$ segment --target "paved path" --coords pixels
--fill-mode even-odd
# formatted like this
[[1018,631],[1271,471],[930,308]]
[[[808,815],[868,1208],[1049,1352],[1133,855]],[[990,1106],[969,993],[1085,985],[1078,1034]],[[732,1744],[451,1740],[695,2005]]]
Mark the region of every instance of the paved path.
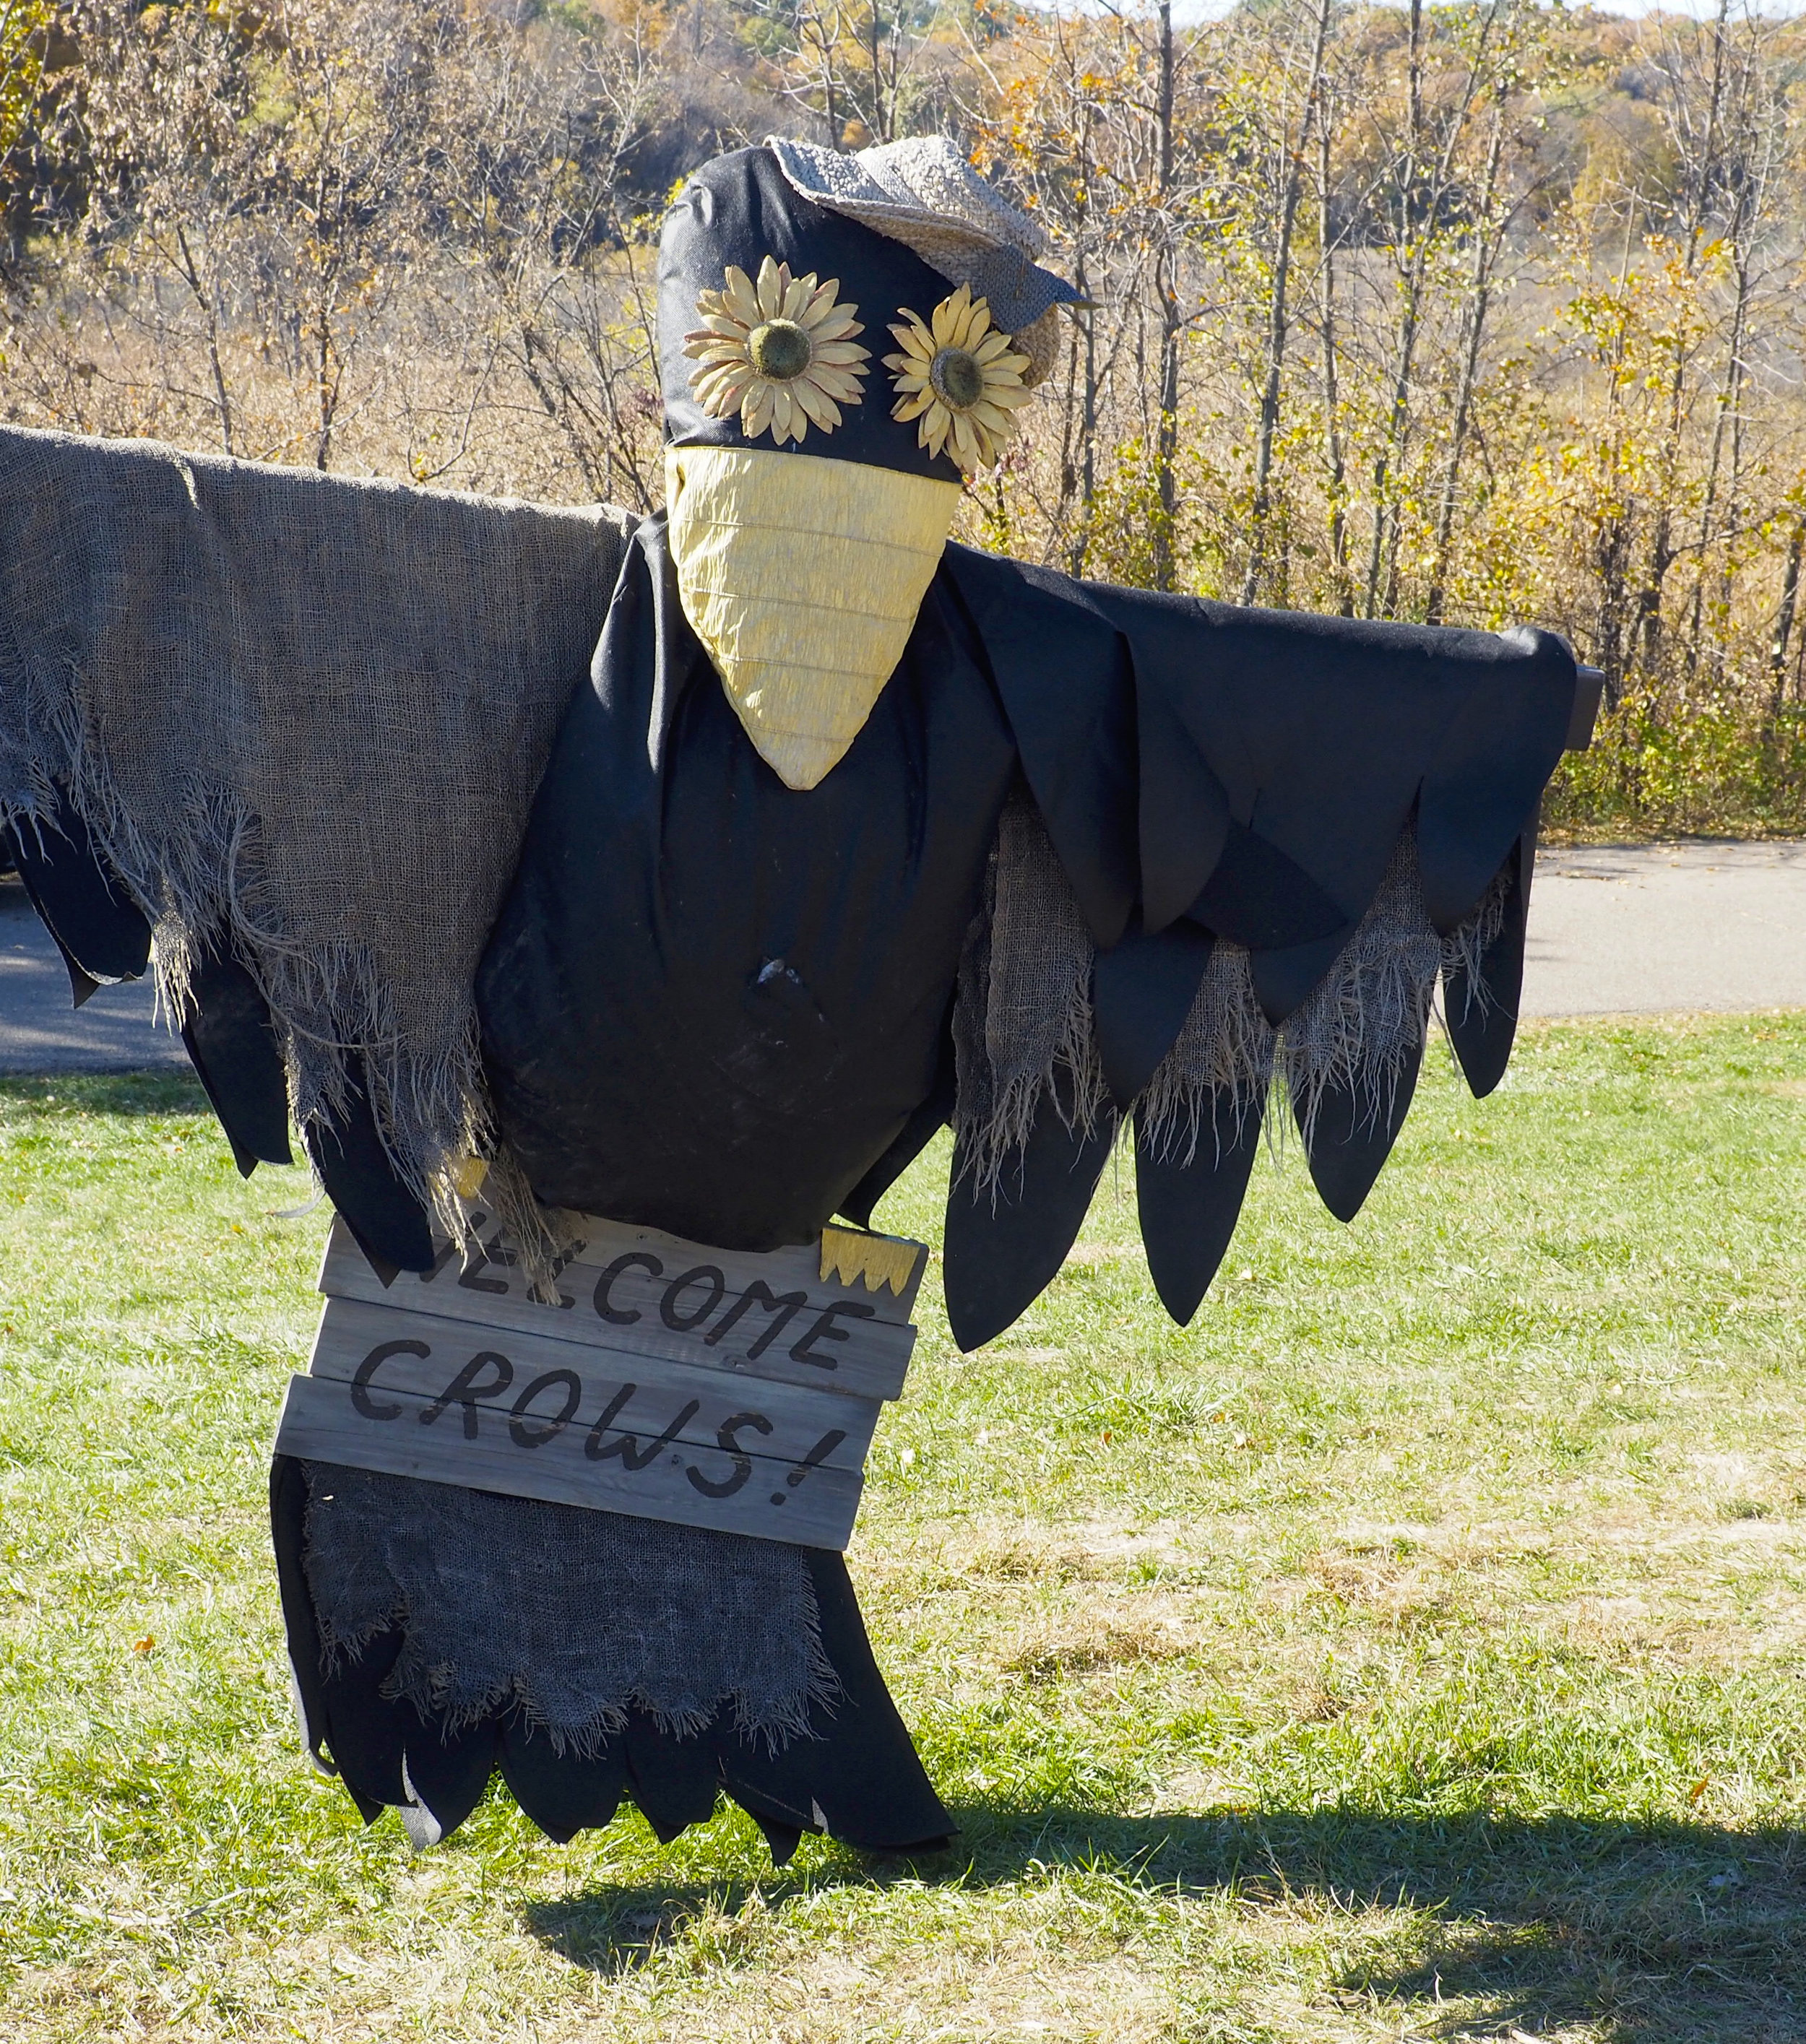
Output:
[[[1524,1012],[1539,1016],[1806,1007],[1806,843],[1739,843],[1692,840],[1678,844],[1546,851],[1539,860],[1533,893]],[[80,1011],[71,1013],[62,964],[15,882],[0,882],[0,1073],[122,1070],[186,1063],[179,1041],[152,1022],[148,982],[100,989]]]
[[16,880],[0,881],[0,1074],[131,1070],[171,1065],[188,1068],[180,1040],[152,1022],[152,997],[148,981],[99,989],[79,1011],[71,1011],[68,979],[57,953]]
[[1523,1012],[1539,1016],[1637,1012],[1741,1011],[1806,1005],[1806,843],[1745,843],[1696,840],[1667,845],[1547,851],[1539,857],[1532,891]]

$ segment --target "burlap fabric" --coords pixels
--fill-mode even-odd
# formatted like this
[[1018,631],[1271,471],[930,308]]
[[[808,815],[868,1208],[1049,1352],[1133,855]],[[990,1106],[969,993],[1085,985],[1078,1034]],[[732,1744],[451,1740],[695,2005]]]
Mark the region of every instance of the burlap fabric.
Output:
[[[904,244],[945,278],[987,299],[996,324],[1007,332],[1024,336],[1059,303],[1075,302],[1078,294],[1056,274],[1038,265],[1049,244],[1040,225],[1002,198],[944,136],[911,138],[849,155],[784,137],[766,138],[790,183],[807,198]],[[1044,328],[1030,355],[1038,361],[1051,337]],[[925,318],[932,308],[913,308]]]
[[[1458,970],[1478,989],[1478,959],[1503,926],[1504,889],[1497,882],[1473,915],[1446,939],[1432,929],[1423,897],[1414,832],[1407,828],[1364,916],[1333,966],[1296,1012],[1276,1029],[1260,1009],[1247,949],[1223,940],[1215,945],[1184,1027],[1135,1108],[1155,1155],[1163,1161],[1189,1162],[1201,1137],[1221,1143],[1251,1115],[1266,1115],[1277,1076],[1308,1140],[1328,1089],[1351,1089],[1369,1123],[1380,1120],[1424,1049],[1439,975]],[[956,1131],[964,1170],[996,1195],[1043,1106],[1054,1101],[1064,1120],[1088,1132],[1116,1120],[1097,1047],[1091,1005],[1092,945],[1078,904],[1032,802],[1018,796],[1005,811],[987,879],[985,905],[964,948],[955,1005]],[[1266,1124],[1277,1139],[1283,1121]]]
[[818,1611],[811,1580],[795,1548],[769,1541],[341,1468],[309,1464],[305,1569],[327,1662],[359,1654],[380,1633],[400,1631],[403,1646],[383,1691],[414,1704],[424,1719],[453,1731],[512,1708],[550,1734],[555,1750],[589,1756],[636,1705],[676,1734],[696,1732],[725,1711],[739,1729],[778,1746],[806,1734],[811,1702],[831,1703],[838,1687],[820,1643]]
[[490,1143],[471,997],[473,973],[512,871],[530,803],[561,712],[586,673],[632,521],[614,509],[558,510],[181,453],[152,443],[109,443],[0,427],[0,820],[31,823],[63,783],[156,927],[159,990],[179,1017],[196,947],[226,933],[268,997],[288,1058],[293,1108],[303,1118],[338,1099],[347,1052],[364,1060],[383,1137],[409,1185],[451,1215],[448,1166]]

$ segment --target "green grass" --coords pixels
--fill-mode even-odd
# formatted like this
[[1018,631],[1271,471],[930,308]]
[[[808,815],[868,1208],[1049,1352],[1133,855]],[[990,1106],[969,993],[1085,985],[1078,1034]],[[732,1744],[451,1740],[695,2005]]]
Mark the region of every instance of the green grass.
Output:
[[[1003,1343],[962,1359],[930,1295],[909,1397],[882,1427],[852,1562],[882,1661],[963,1835],[944,1862],[876,1866],[816,1840],[779,1876],[737,1812],[662,1850],[636,1816],[559,1850],[496,1794],[448,1846],[416,1860],[392,1817],[369,1831],[301,1758],[289,1713],[263,1512],[266,1451],[286,1376],[305,1355],[325,1212],[277,1218],[309,1196],[298,1170],[239,1181],[193,1090],[175,1079],[8,1082],[0,1094],[0,2037],[693,2040],[1326,2040],[1497,2038],[1744,2044],[1806,2038],[1806,1377],[1798,1350],[1806,1261],[1806,1016],[1705,1022],[1537,1028],[1494,1100],[1467,1101],[1439,1052],[1397,1158],[1358,1224],[1344,1231],[1315,1205],[1296,1154],[1260,1172],[1223,1275],[1189,1331],[1164,1321],[1135,1245],[1130,1183],[1108,1183],[1067,1272]],[[893,1196],[880,1224],[933,1235],[938,1157]]]

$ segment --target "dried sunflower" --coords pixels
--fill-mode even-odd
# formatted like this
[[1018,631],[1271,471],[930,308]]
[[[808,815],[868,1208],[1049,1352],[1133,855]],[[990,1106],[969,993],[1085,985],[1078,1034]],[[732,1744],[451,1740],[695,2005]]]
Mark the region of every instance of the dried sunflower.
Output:
[[988,302],[963,285],[936,308],[928,324],[907,307],[901,309],[907,324],[890,328],[903,352],[884,357],[885,365],[898,372],[893,382],[900,395],[892,416],[900,421],[919,421],[918,443],[932,455],[947,448],[966,474],[993,464],[1017,428],[1013,413],[1031,394],[1022,378],[1032,365],[1029,356],[1013,351],[1010,336],[993,328]]
[[793,279],[789,268],[765,257],[755,285],[737,265],[726,267],[723,289],[701,292],[696,309],[704,326],[686,336],[684,353],[700,363],[689,379],[700,403],[710,416],[724,419],[738,409],[744,434],[754,439],[769,428],[777,443],[803,441],[810,422],[829,433],[842,422],[840,405],[859,403],[868,352],[850,338],[863,331],[854,305],[837,304],[838,279],[819,284],[815,273]]

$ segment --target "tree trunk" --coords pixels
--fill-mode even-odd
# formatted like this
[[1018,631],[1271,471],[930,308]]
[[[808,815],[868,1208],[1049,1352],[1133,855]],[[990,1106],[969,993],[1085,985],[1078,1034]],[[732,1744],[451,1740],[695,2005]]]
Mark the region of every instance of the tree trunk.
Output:
[[[1666,486],[1659,493],[1650,539],[1645,579],[1637,600],[1637,630],[1639,655],[1646,667],[1653,670],[1660,658],[1663,634],[1662,601],[1666,576],[1680,549],[1673,539],[1673,498],[1677,484],[1686,391],[1686,340],[1684,321],[1677,320],[1671,355],[1668,436],[1665,452]],[[1702,240],[1718,159],[1723,84],[1725,30],[1731,0],[1720,0],[1713,26],[1712,67],[1704,133],[1689,190],[1683,272],[1689,281],[1696,275]]]
[[204,279],[193,253],[185,228],[179,222],[175,231],[182,274],[206,321],[207,352],[220,425],[223,451],[229,456],[236,455],[234,415],[224,370],[220,339],[220,323],[217,297],[209,280]]
[[1274,445],[1280,417],[1283,369],[1289,332],[1288,295],[1294,227],[1302,184],[1305,156],[1323,87],[1324,57],[1334,0],[1319,0],[1308,80],[1296,148],[1283,129],[1281,139],[1285,163],[1270,297],[1266,370],[1257,436],[1255,486],[1251,512],[1251,540],[1241,597],[1244,605],[1255,602],[1263,577],[1266,530],[1270,511],[1270,485]]
[[1806,555],[1806,517],[1796,517],[1785,561],[1781,603],[1771,647],[1771,717],[1778,715],[1785,701],[1789,653],[1796,612],[1803,555]]
[[1374,463],[1373,518],[1365,594],[1364,616],[1372,618],[1378,605],[1381,569],[1385,556],[1389,520],[1387,503],[1393,457],[1403,436],[1417,332],[1422,261],[1412,237],[1419,230],[1416,212],[1422,137],[1423,0],[1410,0],[1408,55],[1408,123],[1406,150],[1401,169],[1400,230],[1401,250],[1406,253],[1405,298],[1401,313],[1397,352],[1385,432]]
[[1328,538],[1332,574],[1338,592],[1338,610],[1344,616],[1353,615],[1353,588],[1348,573],[1346,501],[1346,459],[1340,418],[1332,177],[1332,135],[1328,103],[1321,110],[1317,129],[1319,182],[1320,294],[1325,452],[1328,471]]
[[1155,466],[1159,509],[1152,549],[1155,586],[1170,591],[1175,582],[1174,531],[1177,510],[1176,463],[1180,350],[1183,325],[1178,309],[1178,238],[1169,213],[1174,159],[1174,59],[1171,0],[1159,0],[1158,9],[1157,194],[1155,291],[1159,316],[1159,410],[1155,425]]
[[1506,108],[1502,87],[1497,96],[1475,239],[1466,339],[1439,504],[1431,583],[1425,605],[1425,620],[1433,624],[1443,622],[1460,471],[1466,449],[1491,295],[1493,272],[1502,227],[1493,220],[1503,152]]

